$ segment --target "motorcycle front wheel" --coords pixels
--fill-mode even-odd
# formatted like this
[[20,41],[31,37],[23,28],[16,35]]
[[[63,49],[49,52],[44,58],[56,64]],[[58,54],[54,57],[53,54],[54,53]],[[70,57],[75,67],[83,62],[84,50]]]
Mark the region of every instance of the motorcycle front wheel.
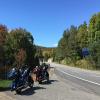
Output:
[[30,88],[33,88],[34,82],[34,81],[31,76],[28,78],[28,83]]
[[21,89],[17,89],[19,90],[16,90],[16,94],[21,94]]
[[29,85],[30,88],[34,88],[33,87],[34,82],[30,82]]

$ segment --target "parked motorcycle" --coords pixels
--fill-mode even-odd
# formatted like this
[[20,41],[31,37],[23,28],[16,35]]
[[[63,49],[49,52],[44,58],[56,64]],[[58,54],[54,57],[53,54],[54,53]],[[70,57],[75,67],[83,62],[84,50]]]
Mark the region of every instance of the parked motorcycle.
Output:
[[36,74],[36,81],[40,82],[38,83],[40,84],[45,81],[48,83],[49,82],[49,78],[48,67],[46,66],[38,66],[40,67],[36,67],[33,72]]
[[31,76],[31,74],[29,70],[29,68],[26,68],[22,69],[24,68],[18,69],[14,68],[9,72],[8,77],[8,78],[12,80],[11,89],[11,91],[16,91],[17,94],[20,94],[22,90],[23,89],[28,87],[28,85],[31,89],[33,86],[34,82]]
[[39,77],[38,76],[38,81],[40,85],[43,81],[46,81],[48,84],[49,80],[49,73],[47,71],[43,71]]

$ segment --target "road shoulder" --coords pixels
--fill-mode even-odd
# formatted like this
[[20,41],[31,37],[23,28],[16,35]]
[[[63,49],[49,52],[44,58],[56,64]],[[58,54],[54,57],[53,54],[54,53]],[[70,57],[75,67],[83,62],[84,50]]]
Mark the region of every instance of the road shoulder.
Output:
[[3,92],[0,92],[0,100],[15,100],[15,99]]

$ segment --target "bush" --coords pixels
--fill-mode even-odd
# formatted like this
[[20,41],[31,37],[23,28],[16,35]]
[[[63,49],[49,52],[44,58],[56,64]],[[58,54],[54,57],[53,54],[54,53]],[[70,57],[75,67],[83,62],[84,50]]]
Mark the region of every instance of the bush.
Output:
[[81,59],[83,60],[79,60],[76,62],[76,66],[77,66],[81,68],[88,69],[94,69],[94,65],[87,59]]
[[75,65],[70,57],[68,57],[64,59],[61,61],[61,63],[66,65],[75,66]]

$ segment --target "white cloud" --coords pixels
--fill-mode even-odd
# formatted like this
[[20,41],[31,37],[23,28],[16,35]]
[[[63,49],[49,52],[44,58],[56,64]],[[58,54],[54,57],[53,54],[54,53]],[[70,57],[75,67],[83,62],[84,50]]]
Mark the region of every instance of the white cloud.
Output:
[[52,45],[55,47],[57,47],[58,44],[57,43]]

